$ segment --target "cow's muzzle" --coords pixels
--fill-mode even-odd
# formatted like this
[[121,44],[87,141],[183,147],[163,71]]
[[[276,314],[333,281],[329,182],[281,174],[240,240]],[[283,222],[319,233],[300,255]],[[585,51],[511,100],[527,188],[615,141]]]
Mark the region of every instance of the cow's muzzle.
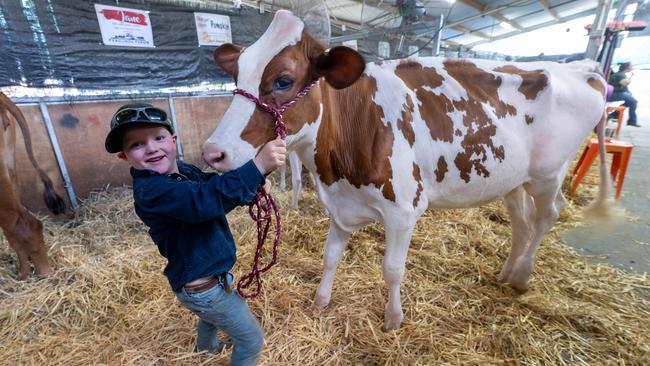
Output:
[[225,151],[220,149],[214,144],[205,144],[203,147],[203,151],[202,156],[204,161],[211,167],[217,171],[221,172],[229,170],[227,166],[227,162],[226,158],[227,156]]

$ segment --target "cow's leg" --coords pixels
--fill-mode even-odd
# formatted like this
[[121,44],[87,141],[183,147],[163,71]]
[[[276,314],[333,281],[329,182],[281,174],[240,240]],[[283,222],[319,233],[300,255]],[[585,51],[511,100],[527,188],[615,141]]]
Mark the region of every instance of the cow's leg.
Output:
[[280,181],[279,185],[281,190],[284,191],[286,190],[286,164],[284,164],[279,168],[280,174]]
[[19,220],[19,213],[13,209],[6,209],[3,213],[3,217],[0,218],[0,225],[10,247],[16,252],[18,259],[18,274],[17,276],[18,280],[22,280],[26,279],[30,271],[29,258],[25,249],[19,242],[15,233],[16,224]]
[[25,248],[21,245],[13,234],[13,233],[8,230],[3,230],[8,242],[10,247],[16,252],[18,259],[18,269],[17,280],[24,280],[29,276],[30,270],[29,257]]
[[384,331],[398,329],[403,319],[403,313],[401,304],[400,287],[404,275],[406,258],[414,225],[404,227],[396,225],[386,224],[386,251],[383,260],[383,276],[388,288],[388,300],[385,307]]
[[30,262],[34,264],[36,276],[45,276],[51,272],[51,267],[44,242],[41,222],[25,209],[24,211],[18,213],[18,217],[14,225],[6,230],[8,240],[13,249],[17,252],[19,259],[18,280],[24,280],[30,274]]
[[302,167],[302,163],[299,158],[296,152],[293,151],[289,153],[289,157],[291,169],[292,191],[292,207],[297,209],[300,193],[302,189],[302,181],[301,177]]
[[326,243],[324,255],[324,267],[323,276],[316,292],[315,302],[315,306],[322,309],[329,304],[331,297],[331,293],[335,276],[337,265],[347,245],[348,239],[351,233],[344,230],[337,225],[334,220],[330,220],[330,227]]
[[524,252],[527,243],[531,235],[531,230],[530,225],[532,221],[528,221],[530,216],[528,212],[534,210],[532,199],[526,192],[522,186],[519,186],[505,196],[504,201],[510,217],[512,233],[510,252],[506,260],[498,277],[498,282],[504,282],[510,274],[515,261]]
[[516,259],[512,271],[506,280],[516,291],[525,292],[528,288],[528,280],[533,268],[535,256],[542,240],[555,223],[559,216],[559,212],[556,206],[556,202],[560,188],[561,180],[555,178],[542,182],[536,182],[530,185],[526,188],[529,194],[533,197],[535,205],[535,215],[533,227],[533,237],[530,244],[525,253]]

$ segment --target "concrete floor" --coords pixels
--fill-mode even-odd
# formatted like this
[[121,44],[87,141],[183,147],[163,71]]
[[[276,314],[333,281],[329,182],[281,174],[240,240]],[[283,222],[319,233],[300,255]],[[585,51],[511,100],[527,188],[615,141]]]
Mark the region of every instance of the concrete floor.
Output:
[[618,139],[631,142],[635,145],[625,179],[621,198],[617,206],[624,209],[627,217],[611,227],[599,228],[592,226],[581,227],[562,233],[562,238],[565,243],[584,255],[593,256],[593,260],[608,263],[621,269],[643,273],[650,273],[650,140],[650,103],[641,103],[638,112],[638,122],[643,127],[638,128],[623,126]]

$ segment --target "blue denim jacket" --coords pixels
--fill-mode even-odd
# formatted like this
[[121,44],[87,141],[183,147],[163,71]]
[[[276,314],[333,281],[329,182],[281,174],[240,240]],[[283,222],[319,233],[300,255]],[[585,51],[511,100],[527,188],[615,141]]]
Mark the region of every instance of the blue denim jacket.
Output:
[[161,253],[169,261],[164,271],[174,292],[179,291],[184,284],[198,278],[230,271],[236,260],[236,249],[233,237],[226,219],[226,214],[237,206],[247,204],[253,199],[259,186],[264,183],[264,178],[252,160],[240,168],[221,175],[203,172],[195,166],[178,162],[179,174],[162,175],[154,171],[131,168],[136,213],[149,228],[149,234]]

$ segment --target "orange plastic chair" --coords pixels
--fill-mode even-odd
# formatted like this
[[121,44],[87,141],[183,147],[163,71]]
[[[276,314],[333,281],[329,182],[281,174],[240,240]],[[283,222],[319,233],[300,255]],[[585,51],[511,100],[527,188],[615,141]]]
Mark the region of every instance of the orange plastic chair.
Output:
[[[610,169],[610,173],[613,181],[616,187],[616,199],[619,200],[626,172],[634,145],[630,143],[618,140],[606,139],[605,144],[606,152],[613,154],[612,165]],[[573,171],[571,191],[574,194],[578,186],[589,169],[592,163],[598,154],[598,142],[597,138],[592,138],[589,144],[584,150]],[[619,120],[622,118],[619,113]]]
[[620,132],[620,131],[622,124],[624,111],[628,107],[620,105],[622,106],[607,106],[606,109],[606,113],[608,117],[610,113],[614,111],[618,111],[617,126],[613,137],[618,139]]

